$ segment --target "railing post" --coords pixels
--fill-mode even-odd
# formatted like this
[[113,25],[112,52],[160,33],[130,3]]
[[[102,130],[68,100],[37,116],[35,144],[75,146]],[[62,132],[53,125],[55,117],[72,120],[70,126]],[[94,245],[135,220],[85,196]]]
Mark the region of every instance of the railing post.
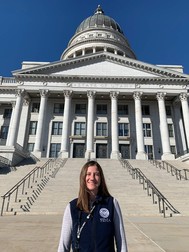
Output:
[[153,205],[155,203],[154,196],[154,189],[152,187],[152,193]]
[[10,195],[9,193],[7,204],[6,211],[8,212],[10,200]]
[[18,192],[19,187],[17,186],[15,198],[15,202],[17,202]]
[[28,182],[28,189],[30,186],[30,181],[31,175],[29,175]]
[[35,180],[35,177],[36,169],[33,174],[33,184]]
[[185,176],[185,180],[188,180],[187,175],[187,171],[188,170],[184,169]]
[[25,179],[23,182],[22,191],[22,196],[24,194],[25,184]]
[[5,196],[2,197],[3,199],[1,211],[1,216],[3,216],[3,213],[5,201]]
[[161,205],[160,200],[161,202],[160,196],[156,195],[158,196],[158,201],[159,209],[159,213],[161,213]]
[[165,206],[164,199],[162,199],[163,211],[164,217],[165,219]]
[[145,190],[145,181],[143,177],[143,190]]

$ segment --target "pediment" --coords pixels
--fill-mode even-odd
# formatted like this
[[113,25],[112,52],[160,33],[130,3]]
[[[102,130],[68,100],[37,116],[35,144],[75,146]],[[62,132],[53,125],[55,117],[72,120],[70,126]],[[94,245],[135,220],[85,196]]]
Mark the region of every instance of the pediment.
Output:
[[116,76],[123,77],[129,77],[133,76],[138,77],[156,77],[159,75],[151,73],[150,73],[130,67],[118,64],[115,62],[110,62],[106,60],[105,61],[97,62],[92,63],[72,68],[53,73],[53,75],[65,75],[90,76],[100,76],[104,77],[107,76],[112,77]]
[[17,77],[25,76],[29,77],[36,76],[34,77],[40,76],[53,78],[59,78],[68,76],[81,77],[109,77],[131,78],[132,77],[145,79],[144,78],[188,78],[189,76],[176,71],[170,70],[164,67],[154,65],[146,63],[136,60],[108,53],[100,53],[88,56],[84,56],[76,58],[64,60],[59,61],[45,64],[25,69],[14,71],[13,75]]

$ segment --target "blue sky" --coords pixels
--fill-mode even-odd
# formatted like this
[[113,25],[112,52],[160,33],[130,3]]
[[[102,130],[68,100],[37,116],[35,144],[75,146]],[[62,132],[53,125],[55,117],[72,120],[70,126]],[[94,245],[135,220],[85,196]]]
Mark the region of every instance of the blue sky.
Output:
[[0,0],[0,76],[7,77],[12,75],[10,71],[21,69],[21,61],[34,61],[51,62],[59,60],[61,55],[80,23],[86,18],[92,15],[99,4],[101,5],[106,15],[110,16],[118,22],[122,29],[139,61],[155,64],[170,65],[183,65],[185,73],[189,74],[189,10],[189,0],[160,0],[156,1],[150,0],[78,0]]

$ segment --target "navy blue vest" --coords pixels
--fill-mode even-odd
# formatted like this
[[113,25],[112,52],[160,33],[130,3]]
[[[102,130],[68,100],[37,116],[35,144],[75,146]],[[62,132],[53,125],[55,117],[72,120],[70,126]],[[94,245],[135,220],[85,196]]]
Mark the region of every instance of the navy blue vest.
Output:
[[[79,252],[115,252],[114,245],[114,224],[113,220],[114,210],[113,197],[105,197],[100,199],[95,203],[96,205],[89,220],[88,219],[86,223],[81,232],[79,243]],[[74,248],[77,242],[77,236],[78,224],[79,214],[80,210],[76,207],[77,199],[70,202],[71,210],[71,214],[73,222],[72,243],[72,248]],[[81,210],[80,223],[81,227],[84,221],[85,221],[88,214],[82,211]]]

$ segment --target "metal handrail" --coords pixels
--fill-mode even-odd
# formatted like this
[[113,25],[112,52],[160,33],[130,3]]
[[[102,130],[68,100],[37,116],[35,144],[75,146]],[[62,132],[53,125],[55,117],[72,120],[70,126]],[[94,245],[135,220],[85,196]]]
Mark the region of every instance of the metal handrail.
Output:
[[[173,212],[169,215],[172,216],[172,213],[177,214],[180,214],[180,212],[174,208],[174,207],[168,200],[157,188],[144,174],[139,168],[133,168],[131,164],[126,160],[120,159],[120,161],[121,163],[124,168],[126,167],[128,171],[131,175],[133,179],[139,179],[139,183],[142,184],[143,184],[143,189],[148,191],[147,192],[148,196],[152,196],[153,201],[153,205],[154,204],[158,203],[155,200],[154,195],[156,195],[158,199],[159,213],[163,213],[164,219],[166,216],[166,210],[168,210],[168,208],[171,212]],[[150,194],[150,190],[151,188],[151,192]]]
[[[170,173],[174,176],[175,174],[177,178],[181,180],[182,178],[186,180],[187,180],[189,179],[189,175],[188,177],[187,172],[189,172],[189,169],[179,169],[174,166],[166,161],[162,161],[164,167],[164,164],[166,164],[167,170],[169,172],[172,172]],[[184,171],[184,175],[182,174]],[[168,169],[170,168],[170,171]]]
[[158,168],[162,169],[167,170],[168,173],[171,173],[172,176],[177,176],[175,177],[179,180],[185,179],[183,180],[188,180],[189,178],[189,169],[179,169],[166,161],[161,161],[163,162],[154,159],[152,160],[148,160],[154,165]]
[[[64,166],[67,161],[67,159],[62,159],[64,160],[60,159],[58,159],[56,160],[60,163],[58,163],[58,167],[56,167],[53,173],[51,174],[53,175],[49,175],[53,178],[57,177],[56,176],[56,175],[60,169],[60,168]],[[58,161],[61,160],[61,162]]]
[[15,185],[2,196],[1,196],[3,199],[1,210],[1,216],[3,215],[5,204],[5,202],[7,198],[6,211],[9,211],[10,199],[11,201],[11,196],[12,196],[14,192],[15,194],[14,202],[17,202],[18,196],[18,192],[21,187],[22,196],[25,192],[25,187],[29,188],[32,182],[33,184],[36,178],[44,178],[48,172],[50,168],[49,165],[52,162],[54,162],[54,160],[50,159],[41,167],[37,166],[31,171]]

